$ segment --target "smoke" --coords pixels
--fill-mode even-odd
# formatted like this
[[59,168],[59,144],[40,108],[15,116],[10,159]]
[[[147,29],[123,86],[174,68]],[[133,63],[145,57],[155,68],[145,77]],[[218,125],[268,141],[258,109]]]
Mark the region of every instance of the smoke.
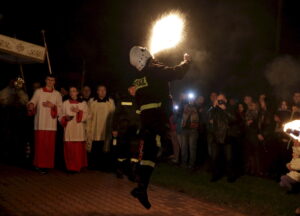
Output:
[[182,45],[185,49],[192,57],[193,61],[193,65],[183,81],[175,83],[176,88],[172,88],[176,92],[189,88],[199,90],[201,94],[207,94],[211,91],[223,91],[232,96],[239,97],[245,94],[255,94],[266,90],[267,83],[262,72],[268,62],[273,51],[273,42],[271,38],[273,34],[273,19],[268,12],[268,6],[260,1],[249,1],[249,2],[233,0],[225,1],[197,1],[190,14],[187,15],[187,36]]
[[277,58],[271,63],[267,66],[265,73],[265,75],[268,81],[273,88],[276,95],[279,98],[285,99],[289,97],[294,89],[299,85],[300,81],[300,66],[299,59],[289,56],[282,56],[284,57],[279,57]]

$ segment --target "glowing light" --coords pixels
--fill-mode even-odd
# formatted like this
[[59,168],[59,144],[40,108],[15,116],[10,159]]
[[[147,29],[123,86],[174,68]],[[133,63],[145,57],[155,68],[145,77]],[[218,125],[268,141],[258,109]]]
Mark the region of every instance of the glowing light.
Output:
[[178,13],[170,13],[170,14],[163,17],[154,23],[153,27],[152,32],[150,40],[150,51],[153,55],[163,50],[174,47],[183,40],[183,36],[184,24],[184,20],[182,16]]
[[179,106],[178,105],[174,105],[174,109],[177,110],[179,109]]
[[191,92],[189,93],[188,94],[188,98],[190,99],[194,99],[195,98],[195,94]]
[[285,132],[294,139],[300,141],[300,120],[296,120],[289,122],[284,125],[284,132]]

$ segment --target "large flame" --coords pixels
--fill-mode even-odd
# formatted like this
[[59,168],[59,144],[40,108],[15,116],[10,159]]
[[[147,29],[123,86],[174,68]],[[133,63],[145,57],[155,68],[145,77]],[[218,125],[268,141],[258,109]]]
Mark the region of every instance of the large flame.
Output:
[[155,23],[152,30],[149,48],[150,46],[150,51],[153,55],[163,50],[174,47],[180,42],[181,42],[183,38],[184,24],[184,18],[178,13],[171,13],[156,21]]
[[285,132],[294,139],[300,141],[300,120],[296,120],[289,122],[284,125],[284,132]]

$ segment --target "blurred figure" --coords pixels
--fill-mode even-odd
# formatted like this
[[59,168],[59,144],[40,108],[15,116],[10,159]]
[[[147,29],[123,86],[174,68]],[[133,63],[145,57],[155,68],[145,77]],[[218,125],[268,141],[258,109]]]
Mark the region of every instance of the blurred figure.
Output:
[[289,142],[291,142],[292,142],[292,140],[290,141],[290,137],[285,133],[284,134],[283,127],[284,123],[286,123],[291,120],[291,111],[287,101],[286,100],[282,100],[279,105],[279,107],[277,111],[274,116],[275,126],[275,135],[274,139],[275,139],[274,145],[276,152],[276,157],[274,163],[274,173],[275,171],[277,177],[281,176],[285,171],[286,169],[286,164],[290,159],[291,153],[292,155],[291,148],[288,148]]
[[126,92],[124,92],[120,95],[120,99],[116,103],[116,108],[113,119],[113,129],[112,133],[114,141],[113,142],[113,147],[116,153],[117,167],[116,173],[118,178],[122,178],[124,174],[128,176],[129,180],[135,181],[135,175],[136,171],[139,161],[139,145],[138,132],[140,128],[140,116],[136,112],[137,108],[134,96],[136,91],[134,86],[129,86]]
[[181,152],[182,164],[183,166],[187,166],[190,168],[194,168],[196,160],[197,152],[198,131],[199,123],[199,116],[197,110],[197,108],[194,102],[194,100],[190,100],[189,103],[184,106],[182,120],[181,127],[182,125],[182,141]]
[[214,106],[216,100],[218,95],[216,92],[211,92],[210,95],[210,102],[209,107],[212,106]]
[[69,92],[68,91],[65,87],[61,87],[60,89],[60,93],[62,97],[63,102],[64,101],[68,99],[69,99]]
[[268,98],[264,97],[260,97],[259,105],[258,122],[258,135],[257,135],[259,142],[259,159],[260,161],[259,174],[264,176],[268,176],[271,174],[270,171],[271,166],[272,162],[274,159],[274,149],[272,145],[274,141],[274,132],[275,128],[273,114],[271,110],[270,109],[270,104]]
[[245,120],[246,114],[246,109],[248,108],[246,108],[244,103],[238,103],[237,106],[237,110],[239,117],[240,118],[244,120]]
[[41,83],[37,81],[32,84],[32,88],[34,91],[40,88],[41,87]]
[[82,100],[83,100],[87,102],[90,100],[91,96],[91,90],[90,86],[85,85],[82,89],[81,92]]
[[[210,101],[208,105],[208,110],[206,111],[208,111],[212,108],[216,106],[216,102],[218,94],[215,92],[211,92],[210,95]],[[213,137],[214,136],[210,136],[212,131],[211,130],[207,130],[207,142],[208,154],[210,157],[211,160],[212,151],[211,148],[212,148],[211,144],[213,143],[212,140],[209,139]]]
[[[209,140],[211,143],[212,172],[211,182],[215,182],[221,178],[223,174],[223,169],[225,165],[227,177],[228,182],[234,182],[236,177],[235,175],[233,166],[233,151],[232,144],[228,140],[228,134],[230,127],[231,122],[235,121],[235,116],[227,110],[227,99],[224,94],[219,94],[215,102],[215,106],[211,107],[208,113],[208,121],[210,133],[209,134]],[[225,161],[222,160],[224,157]]]
[[229,101],[229,106],[234,107],[238,104],[237,103],[236,99],[232,98],[230,98]]
[[15,79],[11,79],[8,84],[9,85],[0,91],[0,116],[1,122],[0,126],[1,142],[1,152],[0,159],[6,162],[15,163],[20,164],[24,162],[25,154],[26,143],[29,134],[27,128],[26,105],[28,102],[28,96],[24,89],[24,81],[20,78]]
[[293,103],[292,107],[291,120],[293,120],[300,119],[300,92],[294,92],[293,97]]
[[[180,156],[182,145],[182,120],[184,108],[187,103],[188,103],[186,95],[182,93],[180,96],[178,104],[176,109],[174,109],[173,118],[173,122],[175,126],[176,124],[176,133],[179,146],[179,150],[178,157]],[[179,160],[178,161],[179,163]]]
[[249,108],[252,104],[253,102],[253,98],[251,96],[247,95],[243,98],[245,99],[242,101],[246,104],[247,108],[248,110]]
[[299,174],[300,168],[300,145],[298,141],[295,141],[294,143],[293,150],[292,159],[290,162],[286,164],[286,168],[290,171],[285,175],[281,176],[280,186],[284,188],[289,192],[295,191],[299,188],[296,188],[296,186],[299,186],[300,180],[300,172]]
[[32,83],[32,87],[30,91],[30,96],[32,97],[34,92],[38,89],[41,88],[41,83],[38,81],[36,81]]
[[34,165],[41,174],[47,173],[47,168],[54,168],[55,146],[55,141],[57,126],[57,117],[61,113],[62,99],[60,93],[54,89],[55,84],[56,80],[54,76],[49,74],[47,75],[45,81],[47,85],[43,88],[37,89],[34,94],[27,106],[29,115],[35,115],[35,123],[34,127],[35,133],[35,146],[34,150],[35,152],[34,159]]
[[254,175],[259,173],[259,159],[258,161],[259,155],[259,143],[257,133],[258,135],[258,105],[253,102],[249,104],[248,109],[246,112],[245,119],[245,134],[244,155],[243,153],[245,160],[245,170],[247,174]]
[[19,87],[17,84],[17,79],[11,79],[9,83],[7,87],[6,87],[0,91],[0,105],[3,106],[23,106],[27,104],[28,102],[28,96],[23,87],[24,85],[23,83],[22,86]]
[[90,159],[89,164],[93,169],[97,169],[101,168],[105,170],[109,170],[113,164],[108,163],[108,153],[110,149],[110,144],[112,136],[112,124],[113,114],[115,110],[115,105],[114,100],[107,96],[107,91],[106,86],[100,84],[97,88],[97,95],[95,98],[91,98],[88,104],[89,110],[90,115],[87,121],[87,148],[90,153]]
[[237,170],[238,173],[237,174],[241,175],[245,173],[245,169],[244,171],[245,165],[245,159],[243,154],[245,151],[245,140],[246,120],[246,105],[243,103],[237,103],[237,107],[236,110],[237,114],[236,119],[237,117],[235,126],[239,127],[238,128],[239,133],[237,135],[237,145],[235,151],[236,158]]
[[64,128],[64,157],[67,170],[73,172],[79,172],[83,167],[87,167],[87,159],[86,144],[85,139],[86,141],[85,129],[83,123],[87,119],[88,113],[87,106],[86,102],[80,100],[78,97],[79,92],[77,88],[73,86],[69,88],[70,98],[63,102],[62,109],[62,113],[60,117],[60,121]]
[[202,96],[198,96],[195,102],[199,118],[198,135],[197,154],[197,162],[200,164],[204,163],[208,156],[207,137],[206,122],[207,124],[207,108],[205,104],[205,98]]
[[267,97],[266,94],[262,93],[264,94],[260,94],[259,97],[259,101],[258,99],[259,103],[260,103],[265,101]]
[[177,164],[179,163],[180,155],[180,149],[181,147],[180,142],[178,138],[177,129],[176,115],[178,114],[178,107],[176,110],[175,107],[172,115],[171,115],[169,120],[170,124],[169,136],[170,136],[172,144],[173,153],[174,154],[169,157],[170,158],[172,163]]

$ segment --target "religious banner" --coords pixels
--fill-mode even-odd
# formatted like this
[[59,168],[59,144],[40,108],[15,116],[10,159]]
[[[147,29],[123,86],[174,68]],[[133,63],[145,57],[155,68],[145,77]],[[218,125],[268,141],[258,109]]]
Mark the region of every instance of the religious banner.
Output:
[[8,61],[15,63],[43,63],[45,59],[46,50],[45,47],[30,43],[13,38],[0,34],[0,59]]

